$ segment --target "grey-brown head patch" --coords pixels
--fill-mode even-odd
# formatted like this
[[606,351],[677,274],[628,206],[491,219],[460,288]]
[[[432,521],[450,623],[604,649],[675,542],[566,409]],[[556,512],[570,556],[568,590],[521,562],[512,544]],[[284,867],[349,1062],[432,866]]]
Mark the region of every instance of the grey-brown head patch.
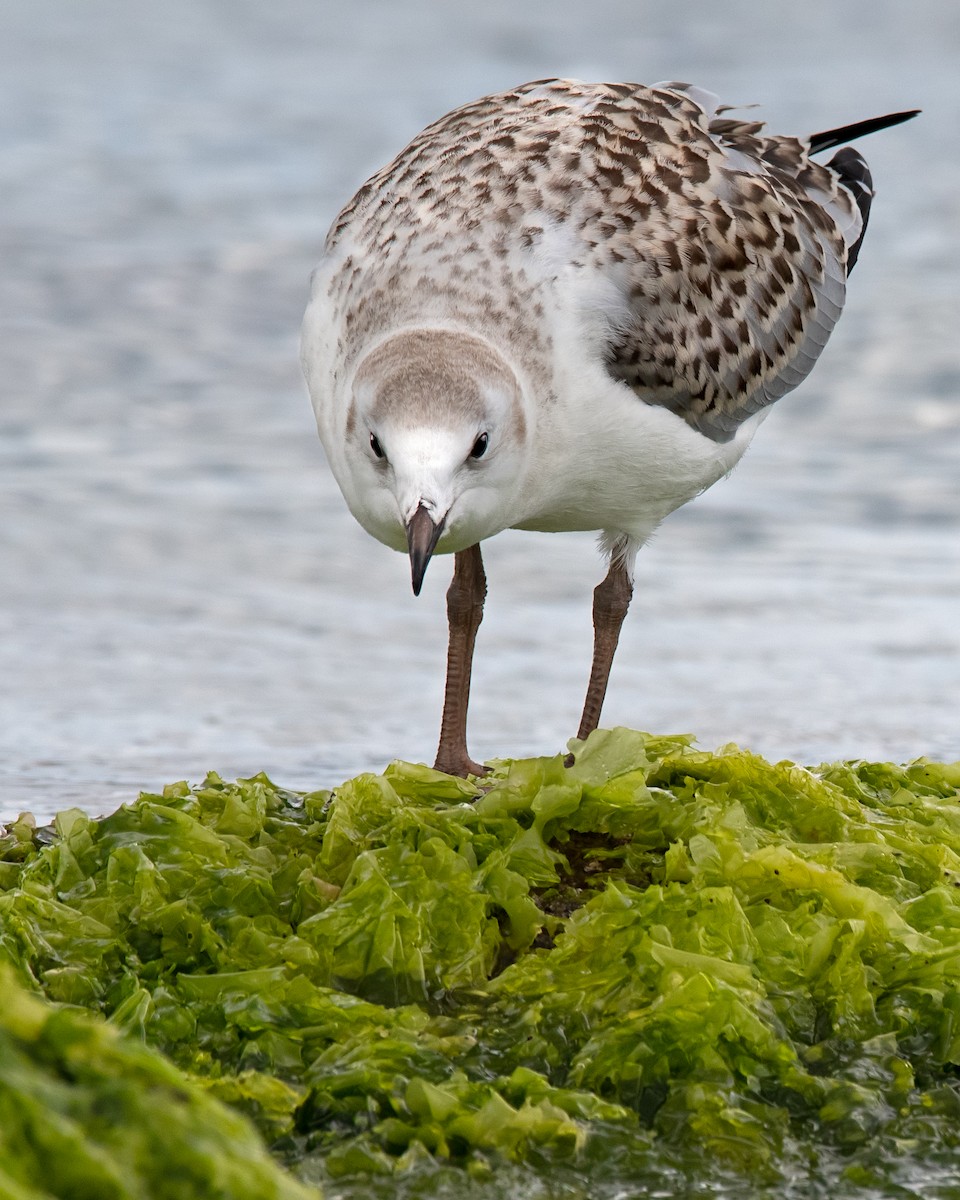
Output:
[[[513,405],[515,432],[523,437],[524,425],[518,380],[506,361],[482,339],[457,331],[437,329],[413,329],[394,334],[363,357],[355,375],[354,394],[369,387],[374,397],[368,413],[376,424],[388,419],[395,423],[413,427],[427,424],[454,427],[475,422],[480,426],[488,413],[484,392],[490,386],[500,389]],[[350,418],[355,419],[352,405]]]

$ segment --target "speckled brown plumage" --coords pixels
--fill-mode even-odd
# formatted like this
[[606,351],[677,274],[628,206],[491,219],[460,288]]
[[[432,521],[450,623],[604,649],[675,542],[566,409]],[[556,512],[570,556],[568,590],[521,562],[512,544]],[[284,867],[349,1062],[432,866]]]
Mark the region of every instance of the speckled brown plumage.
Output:
[[365,184],[339,215],[327,239],[327,255],[343,258],[331,281],[331,296],[347,333],[342,369],[384,328],[444,320],[486,330],[524,362],[539,391],[548,396],[551,385],[550,327],[539,320],[555,288],[569,286],[574,275],[603,282],[584,289],[584,318],[610,375],[628,385],[642,401],[666,407],[713,440],[726,441],[746,418],[796,386],[813,367],[843,305],[849,248],[857,246],[865,219],[857,200],[871,195],[867,167],[854,150],[843,151],[863,186],[856,196],[839,170],[812,161],[807,144],[795,138],[765,136],[762,124],[713,109],[710,96],[686,85],[589,84],[551,79],[469,103],[433,123]]

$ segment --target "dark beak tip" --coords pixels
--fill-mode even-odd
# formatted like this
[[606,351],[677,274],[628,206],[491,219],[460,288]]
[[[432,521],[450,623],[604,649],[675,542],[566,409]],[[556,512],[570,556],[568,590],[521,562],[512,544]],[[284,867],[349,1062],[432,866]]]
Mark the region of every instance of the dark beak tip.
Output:
[[444,528],[445,520],[441,519],[439,523],[435,523],[427,509],[421,504],[406,526],[409,554],[411,565],[412,587],[415,596],[419,596],[427,567]]

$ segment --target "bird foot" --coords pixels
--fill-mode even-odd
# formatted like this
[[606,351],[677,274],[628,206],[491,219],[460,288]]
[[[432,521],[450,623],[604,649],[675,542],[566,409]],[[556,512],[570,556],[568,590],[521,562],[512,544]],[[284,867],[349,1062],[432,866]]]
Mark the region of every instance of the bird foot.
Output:
[[434,769],[447,774],[464,778],[471,776],[482,777],[489,773],[489,768],[472,760],[465,749],[457,751],[441,748],[438,752],[434,765]]

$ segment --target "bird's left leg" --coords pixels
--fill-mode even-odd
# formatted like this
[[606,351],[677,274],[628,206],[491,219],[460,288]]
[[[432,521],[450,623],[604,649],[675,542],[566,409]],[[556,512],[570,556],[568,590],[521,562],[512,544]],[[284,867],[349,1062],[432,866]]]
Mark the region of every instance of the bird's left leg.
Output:
[[614,553],[607,575],[594,591],[593,613],[594,631],[594,650],[591,674],[577,738],[583,740],[597,728],[622,624],[632,598],[633,586],[626,560],[623,556]]
[[443,716],[435,769],[459,776],[484,775],[487,769],[469,758],[466,741],[466,727],[473,654],[477,631],[481,622],[486,591],[486,580],[479,544],[455,554],[454,576],[447,593],[449,640]]

